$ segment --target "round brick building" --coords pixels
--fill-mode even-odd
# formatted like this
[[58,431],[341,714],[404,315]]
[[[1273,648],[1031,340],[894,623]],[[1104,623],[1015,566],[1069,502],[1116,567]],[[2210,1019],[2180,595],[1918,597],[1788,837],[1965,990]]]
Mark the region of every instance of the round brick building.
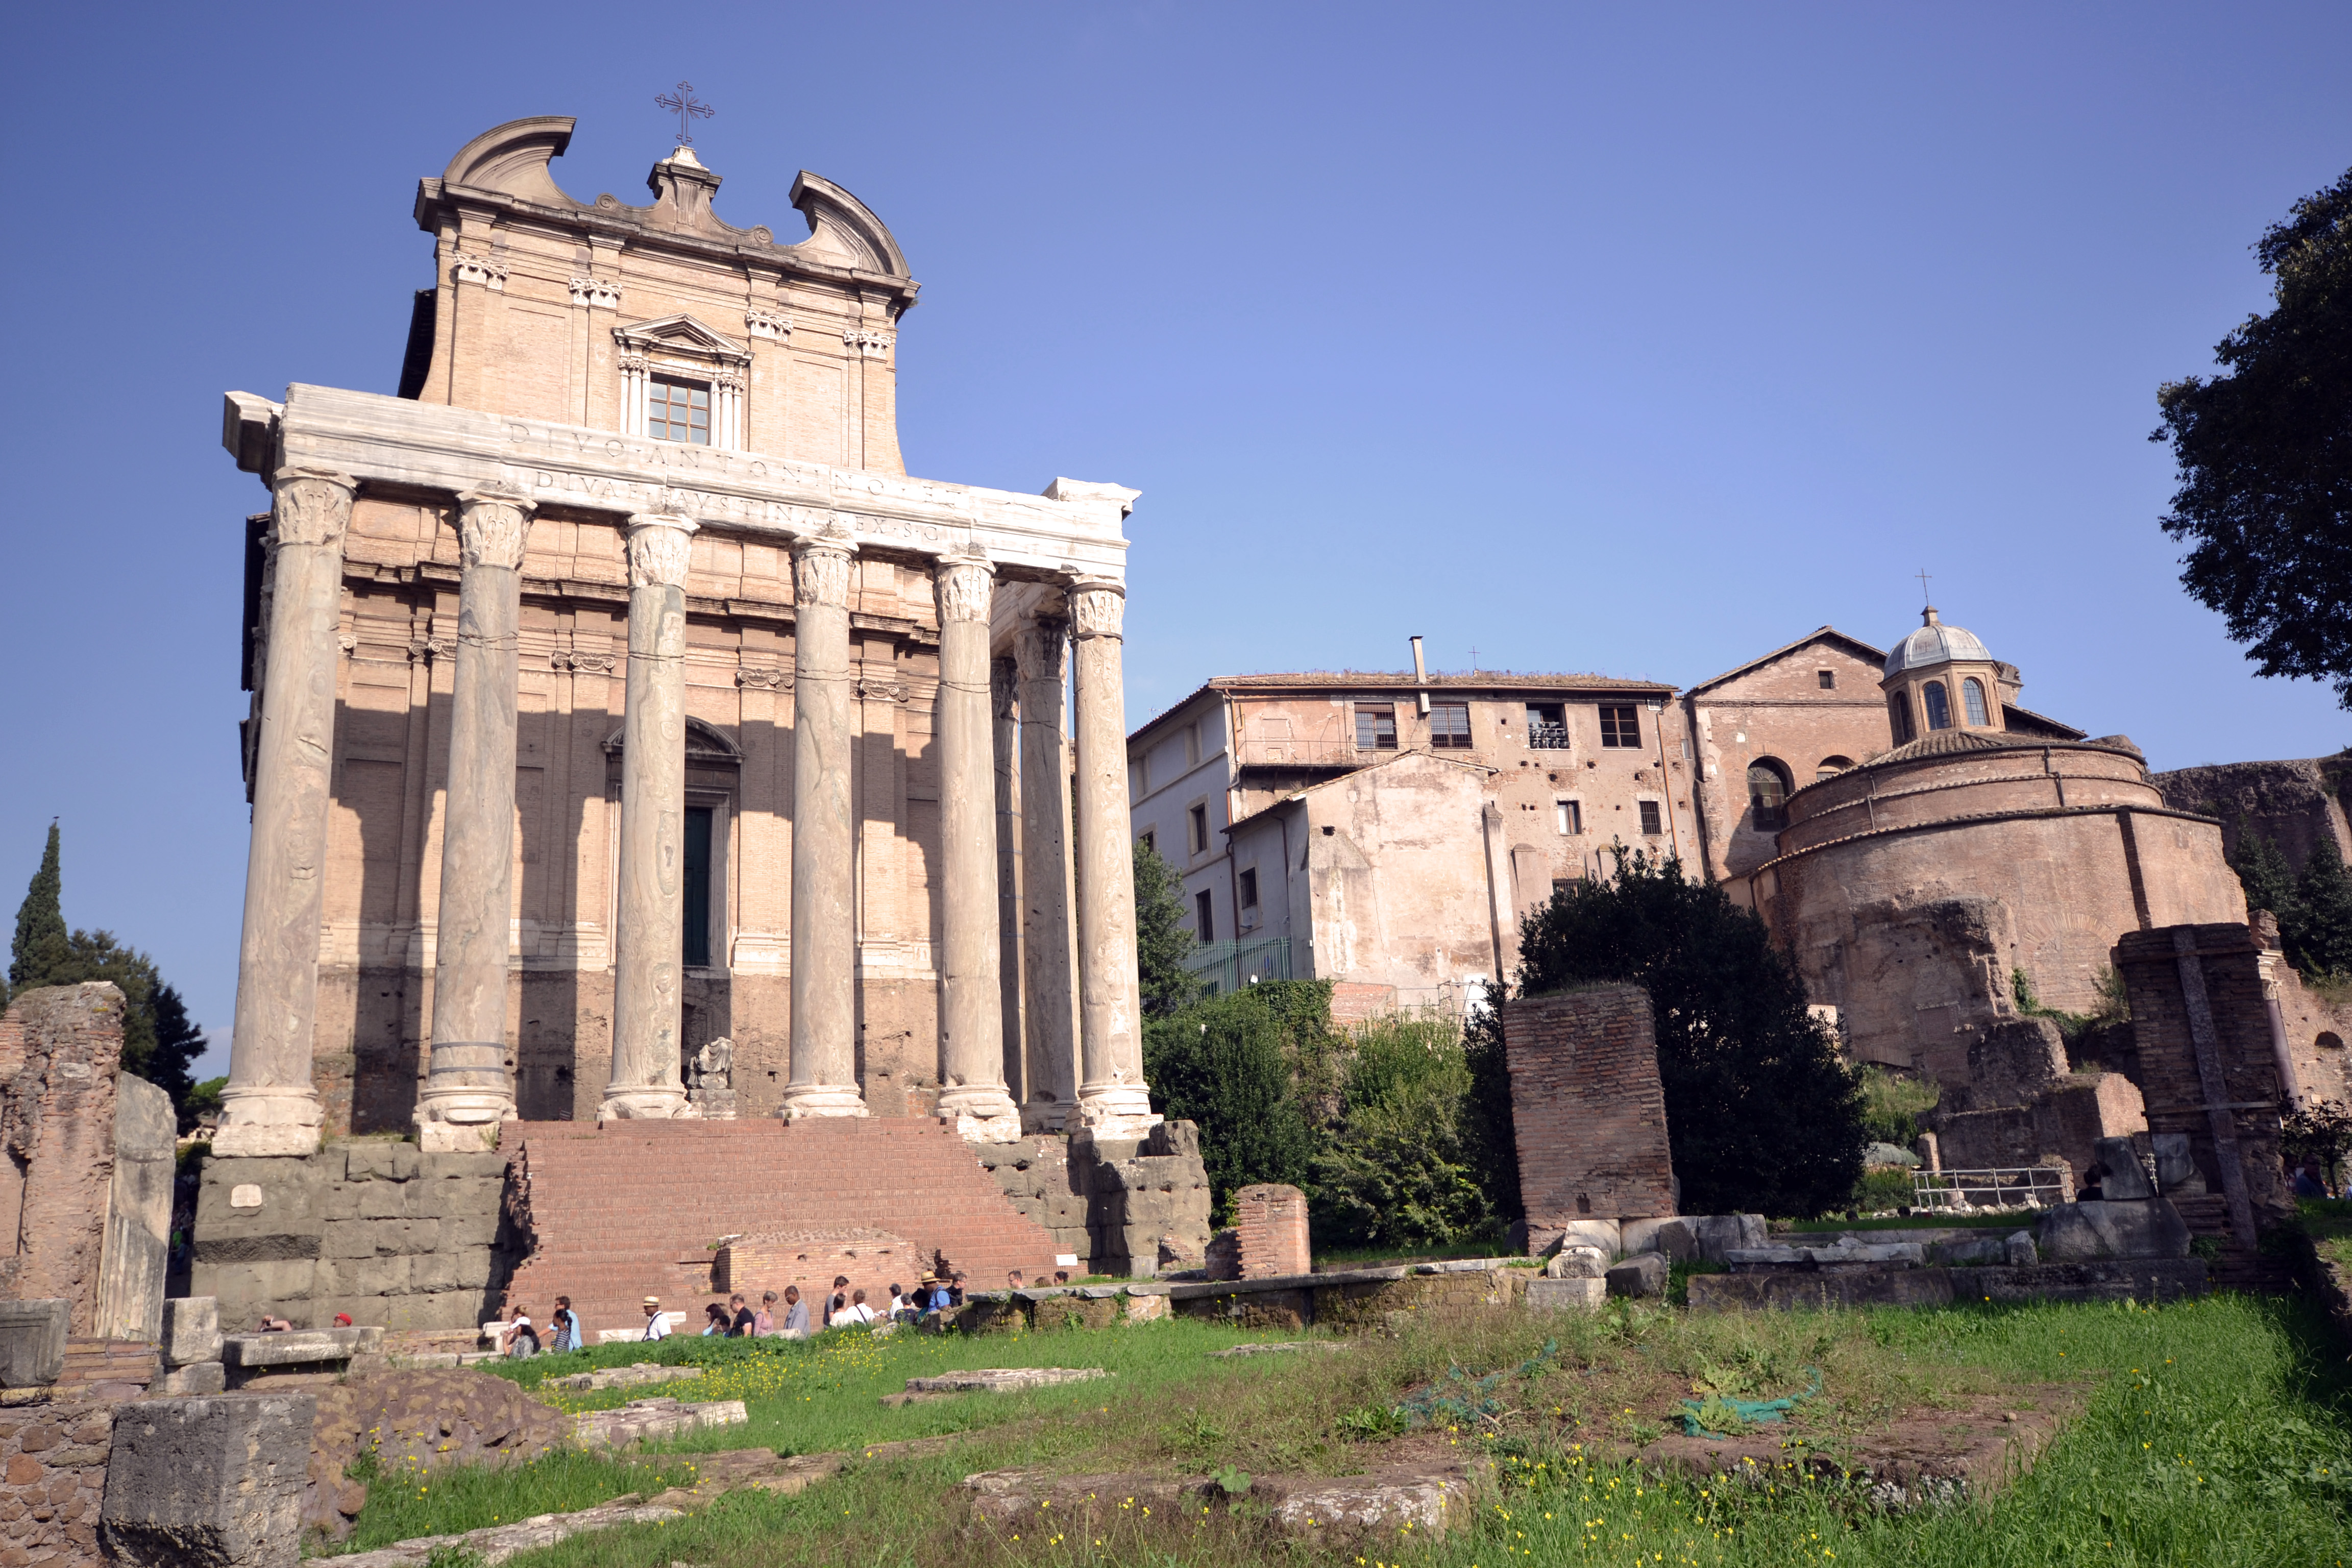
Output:
[[2016,679],[1970,633],[1940,625],[1934,613],[1887,656],[1884,683],[1896,746],[1790,795],[1775,857],[1748,873],[1744,891],[1795,959],[1815,1003],[1834,1007],[1849,1050],[1859,1058],[1965,1079],[1968,1047],[1990,1024],[2016,1017],[2011,973],[2022,970],[2043,1005],[2074,1012],[2095,1009],[2114,942],[2126,931],[2172,924],[2245,921],[2246,907],[2216,819],[2167,806],[2136,747],[2122,736],[2074,742],[2010,732],[2002,715]]

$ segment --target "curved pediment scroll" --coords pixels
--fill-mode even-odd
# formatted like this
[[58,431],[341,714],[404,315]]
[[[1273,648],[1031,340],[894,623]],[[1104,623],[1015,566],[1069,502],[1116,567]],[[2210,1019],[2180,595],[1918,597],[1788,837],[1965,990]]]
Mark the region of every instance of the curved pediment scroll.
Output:
[[803,169],[797,176],[789,197],[809,222],[811,237],[792,248],[832,254],[857,269],[903,279],[910,276],[907,263],[893,236],[876,215],[848,191]]
[[446,185],[499,192],[538,204],[576,209],[585,205],[566,195],[553,180],[548,167],[551,159],[565,153],[576,121],[570,116],[536,116],[507,122],[473,138],[450,162],[441,178]]

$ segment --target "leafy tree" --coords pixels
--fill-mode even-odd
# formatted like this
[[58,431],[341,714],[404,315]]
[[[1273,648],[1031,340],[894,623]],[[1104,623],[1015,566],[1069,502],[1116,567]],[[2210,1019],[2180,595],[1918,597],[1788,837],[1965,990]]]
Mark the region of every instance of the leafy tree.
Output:
[[1620,849],[1616,875],[1566,887],[1523,922],[1519,992],[1531,996],[1594,982],[1643,983],[1651,994],[1668,1126],[1685,1213],[1747,1211],[1812,1215],[1844,1201],[1861,1176],[1865,1131],[1862,1092],[1829,1036],[1809,1014],[1802,984],[1754,912],[1738,909],[1712,883],[1685,881],[1678,859]]
[[1181,877],[1146,839],[1136,839],[1132,857],[1139,986],[1142,1008],[1148,1016],[1169,1016],[1192,1002],[1200,991],[1200,983],[1183,963],[1197,943],[1187,927]]
[[43,858],[19,909],[12,948],[7,990],[11,994],[38,986],[66,983],[54,977],[64,973],[71,962],[67,929],[61,912],[60,830],[54,821],[48,831]]
[[19,912],[10,974],[10,990],[17,994],[34,987],[110,981],[125,995],[121,1067],[166,1090],[178,1110],[183,1131],[194,1124],[188,1100],[194,1085],[188,1069],[209,1044],[202,1029],[189,1019],[184,999],[159,973],[150,955],[123,944],[109,931],[67,931],[62,917],[58,829],[51,826],[43,861]]
[[2229,374],[2166,384],[2158,393],[2163,423],[2149,439],[2172,444],[2180,482],[2161,525],[2173,539],[2192,541],[2181,581],[2192,596],[2223,615],[2231,639],[2244,643],[2263,675],[2330,679],[2344,707],[2352,708],[2352,170],[2334,184],[2295,203],[2287,220],[2271,226],[2253,247],[2262,269],[2274,279],[2273,311],[2251,317],[2216,346],[2216,360]]
[[1492,1230],[1495,1214],[1471,1161],[1473,1151],[1465,1131],[1473,1083],[1460,1030],[1450,1019],[1391,1018],[1374,1025],[1357,1037],[1344,1079],[1344,1114],[1313,1164],[1312,1208],[1318,1235],[1346,1245],[1441,1246]]
[[1465,1155],[1486,1194],[1489,1206],[1497,1219],[1507,1224],[1524,1218],[1509,1079],[1499,1008],[1506,993],[1497,985],[1471,1008],[1464,1033],[1464,1055],[1470,1085],[1463,1108],[1463,1135]]
[[2299,1106],[2290,1101],[2282,1106],[2281,1146],[2285,1163],[2291,1171],[2308,1156],[2318,1155],[2329,1184],[2336,1183],[2346,1153],[2352,1149],[2352,1116],[2341,1102],[2318,1098]]
[[1232,1194],[1239,1187],[1259,1183],[1307,1184],[1318,1137],[1297,1088],[1303,1064],[1311,1081],[1328,1050],[1329,982],[1265,982],[1208,1000],[1176,1014],[1146,1019],[1145,1067],[1155,1110],[1198,1124],[1216,1215],[1221,1223]]

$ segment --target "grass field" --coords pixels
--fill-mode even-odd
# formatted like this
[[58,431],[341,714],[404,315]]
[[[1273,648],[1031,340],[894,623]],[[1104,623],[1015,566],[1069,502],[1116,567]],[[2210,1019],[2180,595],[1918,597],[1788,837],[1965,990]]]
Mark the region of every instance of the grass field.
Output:
[[[963,1431],[950,1453],[861,1464],[793,1499],[738,1491],[688,1520],[595,1534],[512,1560],[518,1568],[764,1568],[770,1564],[1390,1563],[1447,1568],[1503,1563],[2011,1565],[2066,1563],[2335,1565],[2352,1556],[2352,1429],[2342,1349],[2302,1307],[2224,1296],[2157,1310],[2118,1305],[1712,1317],[1621,1305],[1591,1317],[1514,1318],[1353,1342],[1345,1352],[1213,1361],[1205,1352],[1248,1337],[1194,1321],[964,1340],[908,1336],[797,1345],[671,1342],[661,1356],[713,1361],[706,1378],[659,1392],[750,1399],[754,1422],[681,1447],[816,1450]],[[1886,1514],[1832,1489],[1696,1486],[1598,1457],[1647,1440],[1702,1379],[1769,1394],[1800,1388],[1818,1368],[1822,1394],[1799,1408],[1794,1431],[1833,1452],[1904,1410],[1959,1408],[1974,1395],[2055,1382],[2081,1385],[2086,1408],[2029,1475],[1991,1501]],[[1230,1516],[1171,1521],[1121,1509],[1100,1531],[967,1532],[952,1495],[963,1474],[1028,1465],[1070,1473],[1353,1473],[1432,1441],[1499,1464],[1502,1489],[1442,1542],[1324,1552],[1265,1535],[1242,1504]],[[372,1499],[353,1547],[656,1490],[688,1475],[691,1452],[625,1463],[570,1456],[520,1471],[449,1477],[408,1494]],[[1114,1374],[1104,1383],[884,1410],[876,1397],[929,1370],[1018,1364],[1100,1365]],[[1502,1419],[1415,1434],[1395,1413],[1400,1397],[1449,1370],[1517,1369],[1550,1339],[1556,1349],[1530,1375],[1505,1382]],[[625,1362],[642,1346],[594,1352]]]

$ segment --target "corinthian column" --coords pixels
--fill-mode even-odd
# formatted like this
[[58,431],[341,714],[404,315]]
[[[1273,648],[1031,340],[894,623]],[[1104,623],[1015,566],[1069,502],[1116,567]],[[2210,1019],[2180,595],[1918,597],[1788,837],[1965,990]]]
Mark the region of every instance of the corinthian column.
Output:
[[790,1067],[780,1114],[788,1119],[866,1114],[856,1074],[856,912],[854,905],[851,689],[848,602],[852,544],[844,530],[797,542],[793,548],[795,612],[793,740],[794,784],[793,795]]
[[419,1146],[429,1152],[483,1152],[493,1145],[497,1124],[517,1115],[512,1086],[505,1066],[504,1033],[512,901],[520,568],[533,501],[488,489],[458,496],[462,569],[437,927],[430,1068],[415,1114]]
[[1078,1092],[1078,1116],[1083,1124],[1107,1136],[1129,1136],[1160,1120],[1150,1110],[1140,1055],[1139,1001],[1123,700],[1123,584],[1108,579],[1080,578],[1068,589],[1076,657],[1076,825],[1082,1076]]
[[691,1116],[680,1079],[683,877],[685,584],[694,522],[669,514],[635,514],[629,518],[627,543],[631,584],[624,735],[612,1067],[599,1121]]
[[1027,1060],[1030,1094],[1022,1114],[1037,1131],[1058,1131],[1076,1119],[1078,1077],[1071,949],[1068,754],[1065,734],[1067,622],[1062,616],[1041,614],[1023,618],[1014,637],[1018,689],[1022,825],[1022,877]]
[[255,772],[252,824],[230,1068],[214,1152],[220,1155],[293,1155],[316,1152],[323,1116],[311,1073],[325,840],[331,779],[343,542],[356,486],[351,478],[320,469],[287,468],[274,475],[270,552],[271,592]]
[[940,628],[940,677],[933,721],[940,767],[941,859],[944,872],[940,1114],[956,1117],[960,1131],[967,1138],[1003,1142],[1021,1137],[1019,1117],[1003,1079],[1003,1042],[999,949],[990,617],[994,571],[984,556],[957,555],[940,558],[934,568]]

